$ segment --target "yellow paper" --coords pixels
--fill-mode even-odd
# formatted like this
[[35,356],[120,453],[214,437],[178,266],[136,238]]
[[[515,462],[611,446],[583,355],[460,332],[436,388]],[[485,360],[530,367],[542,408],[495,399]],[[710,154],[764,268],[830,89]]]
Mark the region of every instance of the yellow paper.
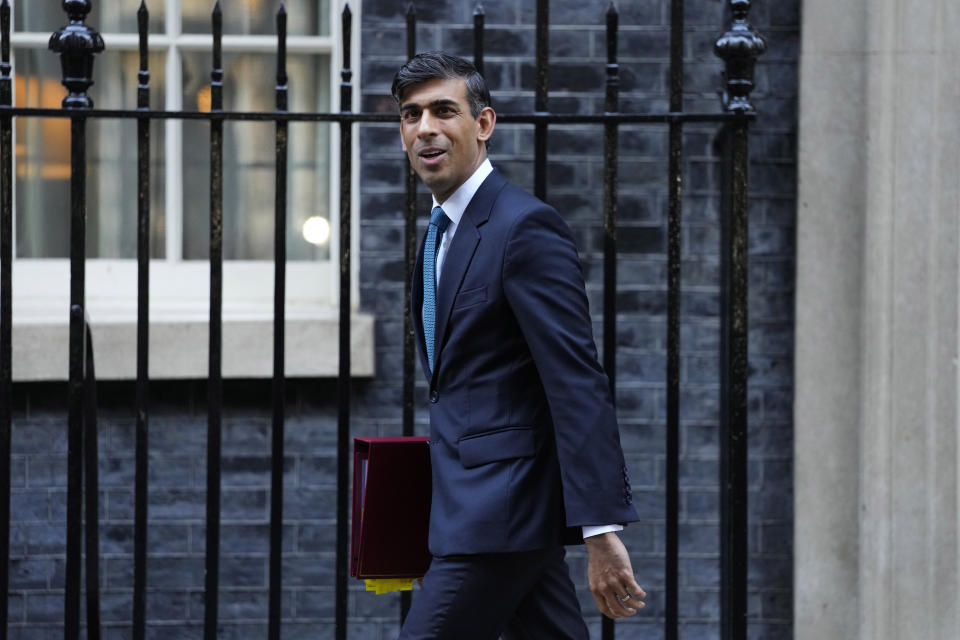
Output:
[[365,579],[366,590],[375,592],[377,595],[399,591],[411,591],[414,578],[407,578],[405,579]]

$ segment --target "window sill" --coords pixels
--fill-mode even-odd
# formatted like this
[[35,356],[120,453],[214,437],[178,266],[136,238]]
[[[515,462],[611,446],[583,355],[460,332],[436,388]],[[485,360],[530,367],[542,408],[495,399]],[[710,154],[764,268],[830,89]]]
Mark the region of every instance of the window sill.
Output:
[[[169,316],[150,323],[149,374],[151,379],[187,379],[206,378],[208,374],[208,318],[185,314],[179,318]],[[339,323],[336,309],[302,310],[285,322],[285,373],[287,377],[337,377],[339,365]],[[65,380],[68,375],[68,319],[65,312],[62,319],[13,318],[12,374],[15,381],[40,381]],[[222,372],[224,378],[270,378],[273,370],[273,319],[252,314],[234,315],[224,312]],[[136,316],[121,317],[113,316],[98,323],[95,316],[91,319],[96,375],[99,380],[122,380],[136,378]],[[372,315],[354,312],[351,317],[351,375],[357,377],[373,376],[374,372],[374,320]]]

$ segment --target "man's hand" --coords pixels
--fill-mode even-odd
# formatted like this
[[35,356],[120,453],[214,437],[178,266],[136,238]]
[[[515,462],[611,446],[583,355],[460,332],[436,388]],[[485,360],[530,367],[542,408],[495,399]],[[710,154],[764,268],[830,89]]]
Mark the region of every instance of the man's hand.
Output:
[[635,580],[630,560],[626,548],[614,531],[586,538],[585,543],[588,554],[588,582],[600,612],[610,618],[615,619],[631,616],[646,605],[642,600],[647,595]]

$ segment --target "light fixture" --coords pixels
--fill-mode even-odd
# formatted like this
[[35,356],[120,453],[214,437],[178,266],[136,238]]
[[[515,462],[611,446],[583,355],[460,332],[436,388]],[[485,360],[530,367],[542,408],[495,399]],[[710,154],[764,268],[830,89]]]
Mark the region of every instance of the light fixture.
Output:
[[324,245],[329,241],[330,235],[330,225],[326,218],[318,216],[311,216],[302,224],[302,235],[307,242],[316,245]]

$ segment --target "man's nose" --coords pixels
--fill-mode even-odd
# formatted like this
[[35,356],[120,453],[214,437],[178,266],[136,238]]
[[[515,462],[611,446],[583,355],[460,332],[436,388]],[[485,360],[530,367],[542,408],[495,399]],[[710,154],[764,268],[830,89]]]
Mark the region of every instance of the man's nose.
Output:
[[437,119],[431,115],[426,109],[421,115],[417,135],[421,138],[431,137],[437,134],[436,123],[437,125]]

